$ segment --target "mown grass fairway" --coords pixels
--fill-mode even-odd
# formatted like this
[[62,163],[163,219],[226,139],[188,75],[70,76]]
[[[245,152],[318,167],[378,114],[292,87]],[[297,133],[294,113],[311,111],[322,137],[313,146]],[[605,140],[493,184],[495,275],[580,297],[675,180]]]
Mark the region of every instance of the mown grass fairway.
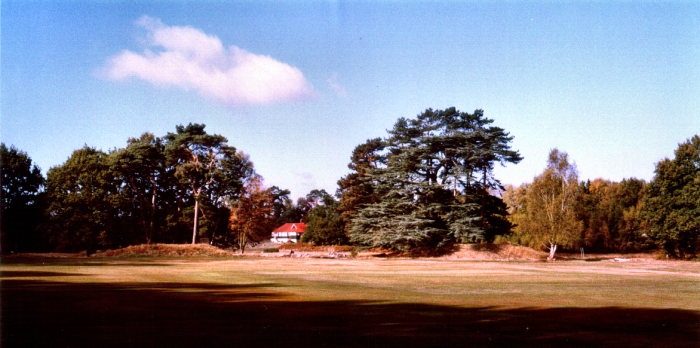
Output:
[[551,263],[533,262],[481,262],[414,259],[337,260],[282,258],[59,258],[13,257],[2,259],[2,347],[29,346],[178,346],[182,347],[243,346],[371,346],[394,347],[436,346],[605,346],[644,347],[655,346],[698,347],[700,343],[700,262],[651,262],[625,263],[572,261]]

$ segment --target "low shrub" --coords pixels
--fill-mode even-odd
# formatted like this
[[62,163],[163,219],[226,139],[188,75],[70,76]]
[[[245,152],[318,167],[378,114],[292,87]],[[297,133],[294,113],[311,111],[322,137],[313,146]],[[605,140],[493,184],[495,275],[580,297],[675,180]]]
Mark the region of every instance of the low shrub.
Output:
[[299,252],[345,252],[353,250],[356,247],[346,245],[328,246],[316,245],[304,243],[288,243],[280,246],[279,248],[285,250],[293,250]]
[[223,250],[216,247],[205,244],[198,244],[194,245],[190,244],[144,244],[140,245],[135,245],[115,250],[109,250],[102,253],[95,253],[96,256],[118,257],[127,256],[142,256],[147,257],[170,256],[232,256],[232,252]]

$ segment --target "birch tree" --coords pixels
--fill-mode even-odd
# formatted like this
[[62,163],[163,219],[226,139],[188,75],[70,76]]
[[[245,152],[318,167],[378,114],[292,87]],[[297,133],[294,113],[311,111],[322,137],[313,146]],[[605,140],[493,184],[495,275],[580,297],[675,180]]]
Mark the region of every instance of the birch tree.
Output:
[[[575,206],[578,193],[578,174],[575,164],[569,161],[568,154],[557,149],[552,149],[549,154],[547,165],[543,173],[534,178],[533,182],[524,189],[526,205],[519,213],[525,215],[526,223],[522,224],[516,229],[516,233],[527,236],[530,246],[541,246],[549,250],[549,260],[553,260],[558,247],[572,247],[578,243],[583,226],[581,221],[576,217]],[[518,221],[523,223],[523,218]]]

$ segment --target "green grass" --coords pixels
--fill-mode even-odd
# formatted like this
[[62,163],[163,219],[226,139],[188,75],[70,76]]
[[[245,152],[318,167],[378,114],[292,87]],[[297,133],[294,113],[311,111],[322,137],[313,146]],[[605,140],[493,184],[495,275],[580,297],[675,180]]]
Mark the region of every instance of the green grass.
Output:
[[1,260],[2,346],[294,346],[370,346],[393,347],[435,346],[606,346],[641,347],[658,346],[697,347],[700,340],[700,264],[692,262],[650,262],[626,263],[569,261],[552,263],[530,262],[476,262],[421,259],[349,259],[245,258],[36,258],[11,257]]

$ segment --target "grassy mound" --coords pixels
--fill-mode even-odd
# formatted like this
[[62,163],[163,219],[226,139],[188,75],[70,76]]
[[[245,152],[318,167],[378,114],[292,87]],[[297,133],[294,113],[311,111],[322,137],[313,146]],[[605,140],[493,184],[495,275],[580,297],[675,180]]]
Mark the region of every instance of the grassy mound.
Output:
[[464,244],[458,245],[455,251],[448,255],[443,256],[444,258],[453,259],[486,260],[516,260],[537,261],[546,259],[547,253],[539,251],[523,246],[512,245],[511,243],[506,242],[495,244],[491,243],[469,244]]
[[142,244],[104,252],[95,254],[95,256],[117,257],[124,256],[232,256],[234,253],[220,249],[216,247],[205,244],[197,244],[193,245],[189,244]]

